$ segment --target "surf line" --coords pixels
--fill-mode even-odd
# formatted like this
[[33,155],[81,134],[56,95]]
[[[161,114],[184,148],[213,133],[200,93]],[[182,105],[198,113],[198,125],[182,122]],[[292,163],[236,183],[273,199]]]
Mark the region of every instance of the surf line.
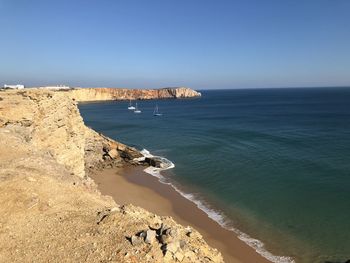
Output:
[[193,194],[185,193],[183,192],[177,187],[171,183],[166,181],[166,179],[162,176],[160,172],[166,170],[174,168],[175,164],[166,158],[165,157],[157,156],[152,155],[148,150],[144,149],[139,152],[143,155],[143,157],[135,158],[134,161],[139,162],[147,162],[150,166],[144,169],[144,173],[145,172],[149,174],[158,178],[161,183],[169,185],[181,195],[195,204],[197,207],[208,215],[208,217],[215,221],[222,227],[226,229],[235,233],[239,239],[255,250],[259,254],[270,261],[274,263],[295,263],[294,259],[290,257],[286,256],[278,256],[273,254],[266,250],[263,242],[257,239],[251,237],[247,234],[231,226],[229,226],[231,221],[229,218],[220,211],[211,207],[208,203]]

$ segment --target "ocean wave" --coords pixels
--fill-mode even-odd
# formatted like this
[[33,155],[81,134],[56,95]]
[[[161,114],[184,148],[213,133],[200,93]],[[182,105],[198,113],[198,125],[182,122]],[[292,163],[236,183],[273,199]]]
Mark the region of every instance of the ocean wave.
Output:
[[265,249],[265,246],[263,242],[257,239],[251,237],[247,234],[237,229],[232,227],[232,221],[223,213],[213,208],[206,202],[196,195],[191,193],[186,193],[182,191],[177,187],[173,184],[167,181],[165,177],[161,174],[161,170],[162,171],[174,168],[176,165],[169,160],[163,157],[159,156],[155,156],[151,154],[148,150],[144,149],[140,152],[145,156],[137,159],[139,161],[143,160],[146,158],[151,158],[156,159],[161,161],[163,165],[159,168],[150,166],[143,170],[147,173],[158,178],[160,182],[164,184],[169,185],[180,194],[180,195],[194,203],[198,208],[207,214],[207,216],[216,222],[222,227],[226,229],[235,233],[239,239],[255,250],[259,254],[270,261],[274,263],[295,263],[294,259],[290,257],[284,256],[278,256],[274,255]]
[[238,234],[238,238],[244,242],[251,247],[255,249],[255,251],[265,258],[275,263],[295,263],[294,259],[290,257],[284,256],[278,256],[274,255],[265,249],[264,244],[263,242],[257,239],[255,239],[244,233],[240,231],[235,229],[234,232]]

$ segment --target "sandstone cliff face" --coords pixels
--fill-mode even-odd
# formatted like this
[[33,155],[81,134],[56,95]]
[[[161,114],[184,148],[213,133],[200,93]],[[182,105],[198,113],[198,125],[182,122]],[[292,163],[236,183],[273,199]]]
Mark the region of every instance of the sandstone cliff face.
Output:
[[84,125],[82,118],[75,102],[62,93],[42,90],[28,90],[26,91],[10,91],[0,93],[2,99],[0,113],[0,127],[6,127],[20,131],[24,134],[26,141],[30,143],[32,147],[46,153],[51,156],[60,164],[64,165],[71,173],[80,177],[85,177],[85,169],[103,168],[109,160],[109,165],[122,162],[126,159],[131,159],[142,156],[135,149],[114,141],[97,133]]
[[[218,251],[208,246],[198,232],[177,224],[169,217],[160,217],[132,205],[122,206],[118,205],[109,197],[101,196],[94,183],[85,173],[107,165],[117,166],[140,156],[139,151],[99,134],[85,126],[77,108],[76,103],[63,93],[38,90],[0,92],[0,215],[0,262],[160,262],[224,262]],[[166,243],[154,238],[149,242],[144,242],[141,237],[137,236],[138,243],[133,242],[135,235],[143,231],[152,231],[156,229],[161,238],[172,239]]]
[[68,91],[61,91],[64,93],[68,94],[77,101],[91,101],[114,100],[131,100],[140,99],[144,100],[149,99],[160,99],[181,98],[185,98],[200,97],[201,95],[200,93],[191,89],[183,87],[177,88],[150,89],[147,90],[139,89],[132,89],[110,88],[78,88]]
[[[60,95],[47,92],[24,91],[22,92],[14,92],[0,93],[2,97],[0,115],[0,127],[5,126],[15,130],[27,127],[20,132],[25,133],[25,140],[31,144],[33,148],[40,150],[55,158],[58,163],[64,165],[72,173],[81,177],[85,176],[84,167],[84,150],[85,142],[84,137],[85,127],[82,119],[75,104],[70,102],[70,100]],[[70,116],[69,118],[64,116]]]

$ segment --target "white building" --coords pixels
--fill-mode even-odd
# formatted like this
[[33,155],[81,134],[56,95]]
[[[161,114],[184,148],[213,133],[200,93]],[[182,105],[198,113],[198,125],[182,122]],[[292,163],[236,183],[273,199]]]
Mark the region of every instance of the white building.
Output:
[[25,87],[25,86],[20,84],[14,85],[8,85],[6,84],[2,87],[5,89],[24,89]]

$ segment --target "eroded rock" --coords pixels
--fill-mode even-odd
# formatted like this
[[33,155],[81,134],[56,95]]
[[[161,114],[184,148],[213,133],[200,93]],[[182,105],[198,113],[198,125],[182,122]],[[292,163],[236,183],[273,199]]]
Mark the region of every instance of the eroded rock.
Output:
[[115,159],[119,157],[118,151],[115,149],[111,149],[108,153],[108,154],[111,158]]
[[145,242],[148,244],[152,244],[156,239],[156,231],[152,230],[148,230],[146,231]]
[[131,240],[130,240],[132,245],[135,246],[139,245],[143,242],[142,238],[138,237],[140,236],[133,235],[132,237],[131,235]]

